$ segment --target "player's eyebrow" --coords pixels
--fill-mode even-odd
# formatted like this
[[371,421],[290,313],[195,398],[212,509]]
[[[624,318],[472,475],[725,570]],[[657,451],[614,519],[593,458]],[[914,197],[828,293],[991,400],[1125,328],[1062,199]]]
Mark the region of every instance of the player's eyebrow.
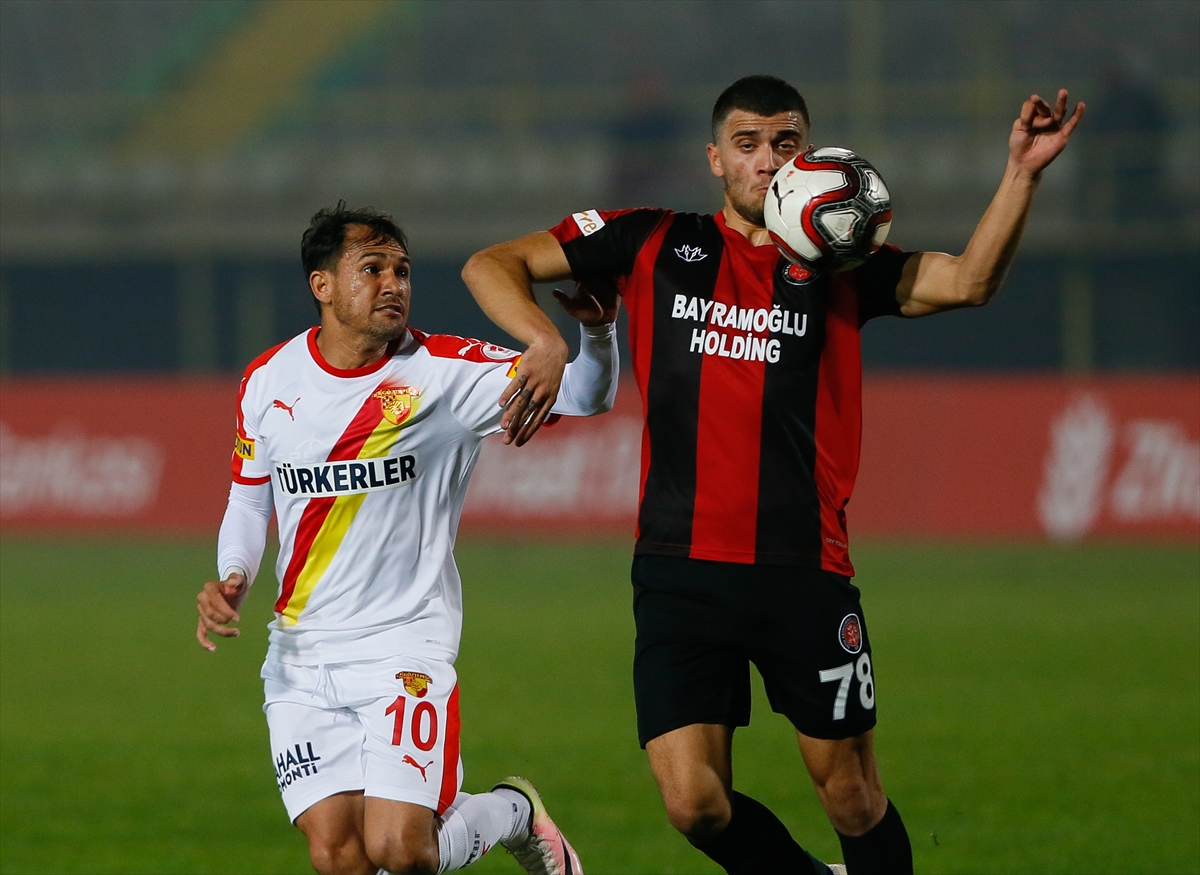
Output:
[[[387,258],[393,257],[394,250],[382,248],[369,248],[362,251],[358,257],[359,261],[369,258],[376,258],[380,257]],[[400,254],[399,261],[406,265],[410,265],[411,261],[407,254]]]

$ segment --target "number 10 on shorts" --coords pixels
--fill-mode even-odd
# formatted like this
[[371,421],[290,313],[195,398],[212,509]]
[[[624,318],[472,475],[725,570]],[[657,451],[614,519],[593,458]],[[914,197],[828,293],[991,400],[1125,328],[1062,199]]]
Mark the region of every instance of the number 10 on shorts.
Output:
[[856,660],[837,667],[820,671],[819,675],[822,683],[840,682],[833,709],[833,720],[841,720],[845,718],[850,686],[853,679],[857,678],[859,685],[859,700],[864,710],[870,710],[874,707],[875,701],[871,662],[868,654],[864,653]]
[[[438,732],[438,719],[436,710],[430,702],[422,701],[417,703],[412,713],[410,737],[414,745],[421,751],[430,751],[436,744]],[[402,746],[405,727],[404,720],[407,702],[407,696],[401,695],[385,710],[385,715],[394,715],[392,746]]]

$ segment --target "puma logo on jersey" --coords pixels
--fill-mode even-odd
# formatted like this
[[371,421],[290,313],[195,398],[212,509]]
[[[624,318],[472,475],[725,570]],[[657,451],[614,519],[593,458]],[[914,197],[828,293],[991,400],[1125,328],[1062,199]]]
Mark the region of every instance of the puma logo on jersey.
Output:
[[273,400],[273,409],[280,409],[286,411],[291,419],[294,421],[294,408],[300,399],[298,396],[293,402],[289,405],[278,399]]
[[405,754],[402,758],[402,762],[416,768],[422,775],[423,781],[427,782],[426,769],[435,761],[431,761],[424,766],[420,765],[411,755]]
[[702,260],[707,257],[707,253],[705,253],[698,247],[693,247],[686,244],[675,250],[676,255],[686,262],[697,262]]

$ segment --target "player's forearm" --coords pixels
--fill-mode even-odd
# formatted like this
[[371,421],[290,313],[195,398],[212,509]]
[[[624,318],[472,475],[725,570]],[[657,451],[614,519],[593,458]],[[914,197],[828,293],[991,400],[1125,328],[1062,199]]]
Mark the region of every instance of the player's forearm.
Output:
[[997,192],[973,234],[964,252],[957,260],[955,284],[964,303],[977,305],[986,303],[998,290],[1013,260],[1031,207],[1033,196],[1038,184],[1036,179],[1010,162]]
[[607,412],[614,405],[619,375],[619,359],[615,324],[610,323],[593,327],[581,326],[581,343],[579,356],[566,366],[558,398],[552,410],[556,413],[577,416],[587,416]]
[[218,570],[222,580],[226,579],[232,570],[239,569],[245,573],[248,583],[252,583],[257,574],[265,548],[268,528],[272,507],[271,484],[248,485],[233,483],[218,537]]
[[483,311],[496,325],[527,346],[537,343],[565,344],[551,320],[537,304],[532,291],[533,278],[524,259],[502,244],[482,251],[471,257],[463,268],[462,278]]

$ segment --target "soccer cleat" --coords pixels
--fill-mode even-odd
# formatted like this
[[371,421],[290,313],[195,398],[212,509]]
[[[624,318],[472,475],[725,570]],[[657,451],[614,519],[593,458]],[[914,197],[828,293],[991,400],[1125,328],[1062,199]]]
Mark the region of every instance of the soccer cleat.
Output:
[[830,863],[826,864],[833,874],[834,875],[847,875],[847,871],[844,864]]
[[519,792],[529,800],[531,808],[530,825],[517,836],[501,843],[516,859],[528,875],[583,875],[583,871],[577,854],[549,816],[539,795],[531,783],[522,777],[511,776],[496,785],[493,790],[502,788]]

